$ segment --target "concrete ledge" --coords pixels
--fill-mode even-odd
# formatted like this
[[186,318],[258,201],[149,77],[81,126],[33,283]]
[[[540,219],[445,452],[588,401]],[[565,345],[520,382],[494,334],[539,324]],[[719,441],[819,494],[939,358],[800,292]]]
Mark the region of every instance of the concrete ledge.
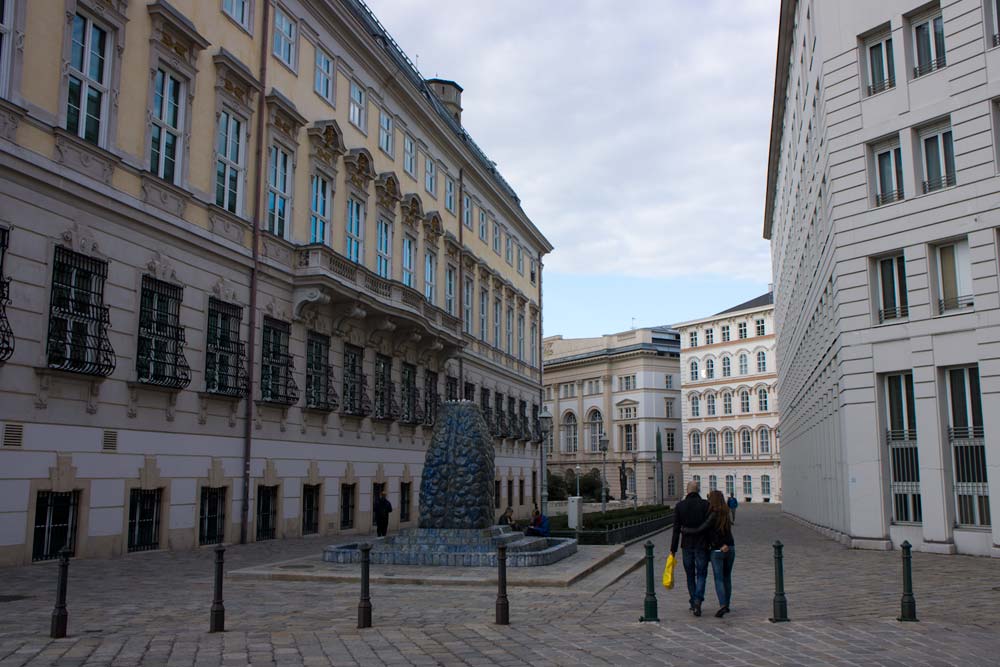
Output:
[[923,552],[937,554],[952,555],[957,553],[957,546],[952,542],[935,542],[924,540],[920,546],[919,550]]
[[891,540],[876,538],[856,538],[850,538],[850,548],[857,549],[864,549],[889,551],[893,549],[893,545]]

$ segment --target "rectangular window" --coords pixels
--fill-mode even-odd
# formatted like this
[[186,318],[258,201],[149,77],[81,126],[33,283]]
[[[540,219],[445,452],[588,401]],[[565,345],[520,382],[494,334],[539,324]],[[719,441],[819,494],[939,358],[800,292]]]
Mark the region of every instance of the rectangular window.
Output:
[[394,138],[393,119],[391,115],[384,110],[380,110],[379,115],[379,145],[380,149],[390,156],[394,156]]
[[446,266],[445,281],[445,311],[454,316],[456,312],[456,277],[457,273],[454,267],[450,266]]
[[480,293],[479,315],[480,317],[480,339],[485,342],[488,338],[488,318],[489,296],[489,291],[486,289],[482,289]]
[[472,278],[466,277],[464,282],[463,301],[464,330],[466,334],[473,335],[473,316],[474,294],[474,282]]
[[509,234],[506,238],[505,253],[505,259],[508,264],[513,265],[513,239]]
[[762,336],[766,335],[766,322],[764,318],[760,318],[755,320],[755,324],[756,336]]
[[898,139],[894,138],[890,141],[873,147],[875,174],[875,205],[880,206],[895,201],[904,200],[902,159]]
[[727,496],[731,496],[735,495],[735,475],[726,475],[725,480],[725,484],[726,492]]
[[245,360],[245,347],[240,338],[242,307],[210,298],[208,312],[208,325],[206,341],[206,364],[205,368],[206,392],[242,398],[246,393]]
[[374,419],[390,419],[394,417],[392,404],[394,399],[393,383],[391,379],[392,358],[377,353],[375,360],[374,369]]
[[292,376],[294,369],[292,356],[289,352],[290,324],[266,316],[263,321],[261,343],[261,376],[260,381],[262,401],[287,405],[294,404],[298,398],[298,391]]
[[49,560],[57,558],[63,547],[67,548],[71,556],[75,555],[76,536],[78,524],[79,490],[65,492],[39,491],[36,498],[36,502],[32,556],[33,561]]
[[517,270],[520,275],[524,275],[524,252],[521,246],[518,246],[516,251],[517,263]]
[[890,492],[892,496],[893,520],[898,523],[918,523],[922,521],[922,510],[919,474],[919,457],[917,447],[914,386],[912,372],[885,376],[886,416],[887,422],[886,443],[889,451],[890,481]]
[[428,250],[425,254],[425,271],[424,288],[425,297],[430,304],[434,305],[436,296],[436,255]]
[[494,485],[494,501],[495,509],[501,509],[501,483],[499,480],[495,480]]
[[722,342],[730,342],[730,325],[723,325],[721,328],[721,334]]
[[867,55],[866,61],[868,66],[868,81],[867,92],[869,96],[885,91],[895,86],[894,60],[891,33],[887,32],[881,34],[866,41],[865,48]]
[[673,387],[673,377],[671,374],[667,374],[666,376],[665,374],[665,388],[670,389],[674,388]]
[[904,256],[900,255],[878,259],[876,265],[877,273],[879,305],[878,318],[880,323],[907,317],[908,313],[908,297],[906,283],[905,265]]
[[770,475],[761,475],[761,486],[762,496],[770,496],[771,492]]
[[458,378],[450,375],[446,377],[446,400],[453,401],[458,400],[459,396],[458,389]]
[[500,251],[501,241],[501,229],[499,223],[495,222],[493,224],[493,251],[499,255]]
[[106,263],[57,245],[54,256],[47,350],[48,367],[91,375],[108,376],[114,370],[115,357],[107,335],[109,312],[103,301],[103,293],[108,267]]
[[463,224],[470,229],[472,228],[472,207],[471,198],[467,195],[463,195],[462,200],[462,207],[463,205],[462,216]]
[[366,404],[368,400],[364,383],[365,378],[362,369],[362,362],[364,355],[364,350],[358,347],[345,344],[343,356],[343,383],[342,387],[343,411],[346,415],[359,416],[366,414],[371,408]]
[[698,331],[690,331],[689,334],[689,347],[698,347]]
[[425,369],[424,374],[424,425],[432,425],[436,422],[437,407],[439,402],[438,381],[438,377],[437,373]]
[[501,343],[501,330],[502,304],[500,298],[495,298],[494,301],[493,324],[494,332],[494,346],[498,349],[500,349]]
[[943,18],[939,9],[935,13],[912,21],[914,44],[915,65],[913,74],[916,78],[946,66],[946,55],[943,25]]
[[287,236],[290,218],[291,198],[291,156],[286,150],[276,145],[272,145],[269,150],[268,187],[268,208],[267,231],[276,236],[283,238]]
[[363,237],[365,218],[365,204],[350,196],[348,200],[347,216],[345,228],[346,237],[345,248],[345,256],[351,261],[362,264],[364,260]]
[[350,122],[363,132],[367,132],[367,115],[366,92],[364,88],[352,80],[350,88],[350,99],[349,118]]
[[181,171],[180,162],[183,143],[183,107],[181,103],[183,86],[179,79],[161,68],[156,70],[153,85],[153,103],[151,119],[150,159],[149,168],[150,172],[170,183],[175,183]]
[[328,336],[309,331],[307,335],[306,348],[306,407],[316,410],[330,411],[337,408],[337,397],[333,384],[333,373],[329,358],[330,350],[330,340]]
[[155,550],[159,548],[159,542],[162,488],[148,490],[138,489],[131,489],[130,494],[128,529],[128,543],[127,548],[129,552]]
[[513,308],[508,305],[506,312],[506,344],[505,351],[509,354],[513,354]]
[[315,534],[319,533],[319,521],[321,502],[321,485],[314,485],[304,484],[302,494],[302,524],[301,529],[302,535]]
[[243,186],[245,165],[244,130],[243,121],[226,110],[220,112],[216,152],[216,205],[238,216],[243,215]]
[[[74,15],[72,23],[72,38],[68,76],[67,117],[66,130],[96,145],[104,145],[109,91],[111,34],[87,17],[79,13]],[[11,0],[6,0],[5,4],[13,4]]]
[[922,191],[926,193],[956,184],[956,171],[952,132],[950,126],[938,127],[921,130],[918,135],[923,158],[922,162],[924,173],[924,179],[922,183]]
[[379,217],[377,224],[377,272],[379,276],[388,279],[392,279],[392,261],[391,257],[392,251],[392,223],[384,218]]
[[415,287],[415,270],[416,248],[416,240],[405,234],[403,241],[402,254],[403,252],[402,263],[402,280],[403,284],[411,288]]
[[330,202],[330,182],[323,176],[317,174],[312,176],[311,181],[310,216],[310,243],[316,243],[329,244],[329,239],[328,235]]
[[402,423],[412,425],[420,422],[417,413],[416,367],[411,364],[403,363],[401,371],[401,414],[400,419]]
[[[455,213],[455,182],[451,177],[446,175],[445,178],[445,209],[452,213]],[[471,225],[467,224],[470,229]]]
[[956,507],[956,523],[961,526],[991,526],[984,430],[978,366],[949,369],[946,373],[949,425],[948,434],[952,452],[953,479]]
[[404,135],[404,152],[403,163],[404,171],[415,178],[416,176],[416,147],[414,139],[408,135]]
[[433,159],[429,157],[425,157],[425,190],[434,197],[436,197],[436,165],[433,160]]
[[183,353],[184,329],[180,324],[178,317],[184,288],[144,275],[142,281],[136,364],[137,378],[139,382],[179,389],[186,387],[190,381],[190,371]]
[[223,0],[223,11],[245,29],[249,31],[251,21],[249,4],[250,0]]
[[523,362],[525,358],[524,351],[525,338],[524,340],[525,330],[525,319],[523,314],[519,314],[517,318],[517,358]]
[[738,339],[747,339],[747,322],[742,322],[738,324]]
[[674,415],[674,403],[673,399],[665,399],[665,417],[668,419],[672,419]]
[[752,495],[752,479],[750,475],[744,475],[742,480],[743,492],[746,497],[748,501]]
[[537,323],[532,322],[530,330],[530,338],[529,342],[530,348],[530,363],[532,367],[537,367]]
[[675,451],[675,431],[666,431],[665,436],[666,434],[665,443],[666,447],[666,451],[671,452]]
[[972,294],[971,271],[968,241],[963,239],[936,248],[937,262],[938,314],[943,314],[950,311],[974,307],[974,298]]
[[623,427],[623,436],[625,451],[630,452],[635,448],[636,424],[625,424]]
[[356,484],[341,484],[340,505],[340,526],[341,530],[353,529],[355,521],[355,502]]
[[405,523],[411,521],[412,493],[412,486],[410,482],[400,482],[400,502],[399,519],[401,523]]
[[296,69],[297,33],[297,24],[280,8],[276,8],[272,52],[279,60],[292,69]]
[[705,341],[706,345],[714,344],[714,329],[710,328],[705,330]]
[[261,541],[276,538],[278,491],[278,485],[271,486],[257,485],[256,519],[257,523],[256,532],[256,540]]
[[619,376],[619,391],[630,391],[636,389],[636,375],[628,375],[624,376]]
[[485,243],[487,241],[488,233],[487,215],[484,210],[480,208],[479,213],[479,239]]
[[535,259],[530,259],[530,273],[529,275],[531,284],[535,285],[537,281],[537,264]]
[[226,505],[227,487],[201,487],[199,517],[199,545],[221,544],[225,541],[226,511]]
[[335,100],[334,91],[335,74],[334,67],[334,62],[331,56],[318,47],[315,50],[315,64],[314,89],[317,94],[329,103],[334,104]]

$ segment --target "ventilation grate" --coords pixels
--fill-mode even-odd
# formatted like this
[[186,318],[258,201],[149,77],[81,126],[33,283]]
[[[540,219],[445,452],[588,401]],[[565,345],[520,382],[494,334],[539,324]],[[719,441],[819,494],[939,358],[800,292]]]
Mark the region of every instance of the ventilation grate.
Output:
[[107,451],[116,451],[118,444],[118,432],[115,430],[103,430],[102,450]]
[[9,423],[4,425],[2,445],[5,447],[21,447],[23,443],[23,424],[15,424]]

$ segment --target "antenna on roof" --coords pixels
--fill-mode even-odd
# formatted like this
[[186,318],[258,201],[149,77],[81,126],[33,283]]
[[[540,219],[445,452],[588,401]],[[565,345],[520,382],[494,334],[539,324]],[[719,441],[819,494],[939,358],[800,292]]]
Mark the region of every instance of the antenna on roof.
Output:
[[636,319],[637,318],[633,317],[631,319],[632,324],[631,325],[631,329],[634,330],[636,329]]

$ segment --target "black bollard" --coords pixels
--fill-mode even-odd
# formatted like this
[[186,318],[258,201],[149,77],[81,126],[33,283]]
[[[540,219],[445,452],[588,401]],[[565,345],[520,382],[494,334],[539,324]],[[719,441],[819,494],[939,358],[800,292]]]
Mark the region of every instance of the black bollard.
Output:
[[653,553],[654,545],[650,540],[645,543],[646,561],[646,592],[644,600],[644,613],[639,622],[659,622],[657,601],[655,593],[654,584],[655,579],[654,572],[654,557]]
[[56,639],[65,638],[67,634],[68,622],[68,613],[66,605],[70,549],[65,546],[59,551],[59,567],[57,589],[57,599],[52,613],[50,631],[50,637]]
[[912,588],[912,563],[911,546],[908,541],[904,541],[901,545],[903,568],[903,593],[901,599],[901,614],[897,620],[901,622],[917,622],[916,611],[916,606]]
[[506,546],[500,543],[497,547],[498,589],[496,601],[496,624],[503,625],[509,625],[509,603],[507,595],[506,568]]
[[370,565],[370,556],[371,544],[363,544],[360,546],[361,556],[361,595],[358,608],[358,627],[359,629],[372,627],[372,607],[370,599],[369,579]]
[[225,632],[225,608],[223,602],[223,583],[224,559],[225,547],[220,544],[215,547],[215,565],[214,596],[211,608],[210,617],[210,633]]
[[773,616],[768,620],[773,623],[790,621],[787,614],[787,600],[784,592],[783,575],[783,557],[782,552],[783,546],[780,541],[775,541],[773,545],[775,566],[775,593],[773,601]]

